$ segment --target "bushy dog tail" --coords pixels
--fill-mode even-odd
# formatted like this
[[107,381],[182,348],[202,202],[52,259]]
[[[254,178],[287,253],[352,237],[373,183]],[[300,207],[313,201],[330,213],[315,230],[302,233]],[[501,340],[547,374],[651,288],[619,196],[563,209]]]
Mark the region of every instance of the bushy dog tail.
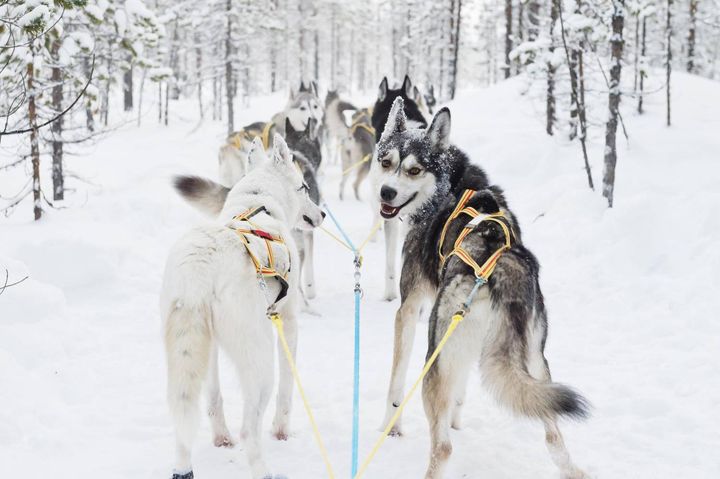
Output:
[[515,413],[534,418],[545,419],[551,419],[557,416],[564,416],[576,419],[582,419],[588,416],[588,403],[586,399],[570,387],[557,383],[540,381],[529,375],[525,368],[509,362],[502,358],[493,358],[483,362],[483,378],[500,403],[508,407]]
[[230,189],[220,184],[208,179],[196,176],[176,176],[173,181],[174,186],[180,195],[193,206],[202,212],[216,217],[222,209]]
[[199,397],[201,393],[202,385],[207,373],[211,344],[211,314],[209,306],[186,306],[177,301],[171,307],[164,324],[167,365],[167,397],[170,410],[174,420],[178,436],[183,443],[189,443],[198,426],[199,418]]
[[483,356],[481,367],[484,381],[500,403],[508,407],[517,414],[540,419],[552,419],[558,416],[563,416],[578,420],[587,417],[589,413],[589,403],[584,397],[570,387],[550,381],[550,376],[546,369],[547,380],[537,379],[530,375],[525,364],[525,355],[522,347],[507,339],[494,341]]

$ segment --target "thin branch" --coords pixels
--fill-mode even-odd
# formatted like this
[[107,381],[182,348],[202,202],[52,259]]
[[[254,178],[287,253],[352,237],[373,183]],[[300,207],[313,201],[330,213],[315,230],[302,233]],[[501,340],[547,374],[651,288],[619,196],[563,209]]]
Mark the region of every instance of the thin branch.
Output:
[[93,56],[93,61],[89,77],[83,88],[73,102],[64,110],[62,112],[51,119],[41,124],[34,128],[30,128],[19,130],[0,132],[0,138],[4,135],[11,135],[22,134],[30,132],[33,130],[38,130],[52,123],[60,118],[70,111],[84,95],[91,82],[94,73],[95,63],[95,56]]
[[12,283],[8,283],[9,279],[9,272],[6,267],[5,270],[5,278],[4,283],[2,287],[0,287],[0,295],[2,295],[7,288],[17,285],[23,282],[29,278],[27,275],[23,278],[19,280]]

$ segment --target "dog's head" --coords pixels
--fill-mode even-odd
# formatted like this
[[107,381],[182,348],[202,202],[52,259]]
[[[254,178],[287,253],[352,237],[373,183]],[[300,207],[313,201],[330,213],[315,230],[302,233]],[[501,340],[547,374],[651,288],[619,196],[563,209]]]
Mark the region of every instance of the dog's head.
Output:
[[270,185],[275,195],[283,199],[282,203],[288,219],[292,225],[301,229],[309,229],[319,226],[322,222],[325,215],[318,206],[310,197],[310,188],[306,181],[287,144],[281,136],[276,134],[273,141],[273,148],[268,156],[264,150],[260,141],[254,141],[249,154],[250,171],[247,176],[256,176],[264,183]]
[[425,100],[425,104],[427,107],[430,114],[433,113],[437,104],[437,97],[436,99],[433,85],[430,85],[427,89],[425,94],[423,95]]
[[311,118],[315,119],[317,125],[321,124],[324,114],[324,110],[321,105],[317,90],[317,86],[315,82],[311,82],[309,86],[305,86],[302,82],[300,88],[297,92],[291,92],[290,98],[286,108],[287,116],[296,131],[303,131]]
[[325,108],[327,109],[333,101],[338,100],[339,98],[339,94],[337,90],[328,90],[328,91],[325,98]]
[[378,96],[375,104],[373,108],[372,119],[372,125],[375,130],[376,142],[380,140],[385,127],[388,116],[393,104],[397,98],[402,98],[405,117],[411,127],[427,127],[427,121],[421,111],[415,99],[415,90],[409,77],[406,74],[402,86],[398,89],[389,89],[387,77],[384,77],[379,87]]
[[380,214],[388,220],[400,214],[411,217],[417,212],[428,206],[433,196],[446,194],[449,188],[449,168],[446,154],[449,147],[450,113],[447,108],[441,109],[427,129],[416,129],[408,128],[408,122],[404,111],[403,98],[397,97],[393,104],[384,131],[375,151],[373,168],[377,198],[380,202]]
[[286,120],[286,133],[285,137],[287,144],[293,155],[293,159],[298,167],[301,171],[310,190],[310,197],[316,204],[320,204],[320,192],[318,182],[316,176],[316,171],[321,162],[321,148],[320,143],[316,134],[315,119],[310,119],[307,126],[304,131],[296,131],[288,120]]

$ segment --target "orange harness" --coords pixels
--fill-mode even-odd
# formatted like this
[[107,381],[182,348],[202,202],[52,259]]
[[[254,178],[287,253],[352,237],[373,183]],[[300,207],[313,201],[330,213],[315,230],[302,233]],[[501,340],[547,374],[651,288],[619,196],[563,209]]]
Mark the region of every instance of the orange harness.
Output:
[[[287,295],[288,287],[288,276],[290,269],[290,256],[288,247],[282,237],[271,234],[261,229],[249,219],[257,214],[266,211],[265,206],[260,206],[246,211],[233,217],[233,221],[249,224],[249,229],[242,226],[238,227],[232,224],[228,224],[229,228],[233,229],[238,236],[245,247],[250,258],[255,268],[259,278],[270,277],[276,277],[281,284],[281,291],[274,303],[276,303]],[[288,258],[288,264],[287,269],[284,273],[277,270],[275,256],[273,249],[274,243],[284,249]],[[251,243],[251,237],[255,237],[264,241],[268,258],[267,265],[263,264],[258,256],[253,250]]]
[[[464,191],[454,210],[445,223],[440,238],[438,250],[441,269],[448,258],[454,255],[473,269],[476,277],[486,282],[494,270],[502,254],[511,247],[511,238],[514,234],[509,226],[501,219],[506,219],[503,211],[486,215],[481,214],[475,208],[466,206],[477,190],[468,189]],[[488,258],[483,265],[479,265],[462,246],[464,240],[482,221],[491,221],[500,225],[504,233],[505,243]],[[454,244],[453,249],[449,254],[443,255],[442,250],[447,230],[451,222],[462,214],[466,214],[472,218],[464,227]]]

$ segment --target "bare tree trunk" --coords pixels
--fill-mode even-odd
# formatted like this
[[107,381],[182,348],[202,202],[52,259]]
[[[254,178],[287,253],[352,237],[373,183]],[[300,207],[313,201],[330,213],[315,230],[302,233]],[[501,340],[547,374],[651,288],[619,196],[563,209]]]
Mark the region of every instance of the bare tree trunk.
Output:
[[[53,200],[64,200],[64,194],[63,153],[63,117],[59,116],[51,125],[52,137],[52,164]],[[63,85],[62,70],[59,63],[60,38],[54,38],[51,44],[51,48],[50,52],[53,63],[51,75],[52,87],[52,104],[54,113],[62,112],[63,108]]]
[[141,126],[142,114],[143,97],[144,89],[144,85],[146,80],[147,70],[146,68],[143,68],[140,82],[138,98],[137,121],[137,126]]
[[671,126],[671,82],[672,60],[672,10],[673,0],[667,0],[666,32],[667,49],[666,56],[666,86],[667,126]]
[[166,82],[165,93],[164,116],[164,125],[167,126],[169,122],[169,102],[170,96],[171,86],[170,82]]
[[[88,131],[93,132],[95,131],[94,114],[93,114],[91,101],[88,99],[85,104],[86,128],[87,126]],[[85,57],[83,61],[83,66],[84,72],[86,77],[89,77],[91,69],[90,64],[89,58]]]
[[450,99],[454,99],[457,86],[458,64],[458,57],[460,42],[460,28],[462,5],[462,0],[451,0],[453,6],[453,10],[451,13],[453,20],[451,23],[452,33],[452,40],[453,50],[451,58],[451,79],[449,83],[449,95]]
[[550,33],[549,31],[550,44],[549,51],[550,55],[550,59],[547,63],[547,88],[546,111],[546,130],[547,134],[552,136],[555,120],[556,103],[554,91],[555,87],[555,74],[556,68],[553,62],[553,56],[555,48],[554,31],[558,16],[558,6],[557,2],[553,0],[551,4]]
[[[557,9],[561,27],[561,36],[566,56],[569,66],[569,71],[571,79],[571,140],[575,138],[577,134],[577,118],[580,122],[580,128],[581,134],[579,139],[581,144],[583,155],[585,168],[589,187],[594,190],[594,184],[588,158],[586,143],[586,120],[584,100],[584,80],[582,79],[583,69],[582,46],[572,45],[572,52],[569,51],[566,38],[562,6],[562,0],[553,0],[553,3]],[[579,3],[576,12],[579,10]]]
[[131,111],[133,108],[133,67],[131,61],[130,54],[128,54],[128,67],[123,74],[123,82],[124,104],[124,111]]
[[195,63],[197,87],[198,100],[199,112],[201,120],[204,119],[203,94],[203,60],[200,34],[196,31],[195,38],[196,47],[195,50]]
[[689,7],[689,22],[688,37],[687,54],[688,58],[687,63],[687,73],[695,73],[695,53],[696,31],[697,16],[698,0],[690,0]]
[[34,43],[31,42],[29,46],[31,54],[30,61],[27,66],[28,117],[29,123],[31,130],[30,135],[32,170],[32,175],[33,203],[34,219],[39,220],[42,216],[40,172],[40,163],[39,140],[38,126],[36,104],[36,97],[34,81],[35,72],[34,68],[35,50]]
[[636,94],[638,87],[638,80],[639,58],[640,44],[639,40],[640,32],[640,11],[638,10],[635,16],[635,44],[634,67],[634,71],[633,90]]
[[539,33],[539,26],[540,6],[538,0],[528,0],[528,21],[529,25],[528,32],[528,41],[534,41],[538,39]]
[[314,18],[314,79],[319,82],[320,81],[319,58],[319,39],[318,16],[318,11],[316,6],[313,14]]
[[227,26],[225,42],[225,75],[226,89],[227,111],[228,120],[227,123],[227,132],[228,136],[232,134],[234,130],[233,82],[232,59],[232,21],[231,16],[232,4],[232,0],[227,0],[226,4],[227,20]]
[[505,79],[509,78],[511,74],[511,68],[510,53],[512,49],[512,0],[505,0],[505,47],[504,54],[505,62],[504,71]]
[[163,106],[162,85],[162,80],[158,80],[158,121],[161,125],[162,123],[163,115],[162,117],[163,110]]
[[[638,108],[638,113],[641,114],[643,113],[643,105],[644,83],[644,79],[646,75],[643,66],[639,73],[639,85]],[[641,58],[644,58],[646,51],[646,36],[647,32],[646,25],[646,21],[647,17],[643,15],[642,24],[642,29],[641,52]]]
[[603,196],[607,199],[609,208],[613,206],[614,194],[615,173],[617,160],[616,139],[618,120],[619,107],[621,96],[620,88],[621,70],[621,64],[624,42],[623,34],[625,5],[625,0],[614,0],[613,5],[611,47],[611,62],[608,107],[610,112],[606,128],[604,161],[605,167],[603,178]]
[[[524,40],[524,15],[525,17],[524,8],[525,4],[524,0],[518,0],[517,24],[517,28],[516,35],[518,45],[522,44]],[[516,68],[515,70],[516,74],[520,74],[521,68],[520,62],[516,62]]]
[[330,89],[336,89],[337,81],[337,56],[336,15],[336,7],[334,3],[331,7],[331,48],[330,52],[331,60],[331,68]]

